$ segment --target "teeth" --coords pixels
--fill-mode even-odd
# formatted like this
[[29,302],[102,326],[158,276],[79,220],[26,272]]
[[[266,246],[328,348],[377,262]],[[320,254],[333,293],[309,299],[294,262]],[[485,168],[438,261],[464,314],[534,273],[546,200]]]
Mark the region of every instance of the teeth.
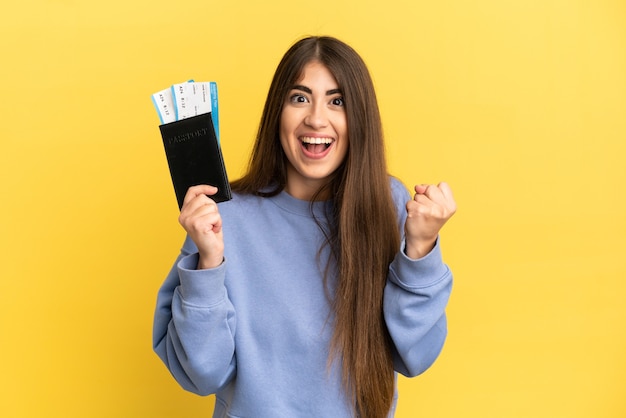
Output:
[[303,143],[312,144],[329,144],[333,142],[332,138],[306,137],[302,137],[301,140]]

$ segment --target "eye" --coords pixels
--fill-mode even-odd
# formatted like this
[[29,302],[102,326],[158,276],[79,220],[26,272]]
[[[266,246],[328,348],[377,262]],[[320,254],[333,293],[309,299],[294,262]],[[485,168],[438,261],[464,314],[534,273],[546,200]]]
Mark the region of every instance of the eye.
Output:
[[344,98],[342,97],[336,97],[331,100],[331,104],[335,106],[339,106],[342,107],[345,105]]
[[304,103],[308,102],[308,99],[303,95],[299,93],[295,93],[290,96],[289,101],[293,103]]

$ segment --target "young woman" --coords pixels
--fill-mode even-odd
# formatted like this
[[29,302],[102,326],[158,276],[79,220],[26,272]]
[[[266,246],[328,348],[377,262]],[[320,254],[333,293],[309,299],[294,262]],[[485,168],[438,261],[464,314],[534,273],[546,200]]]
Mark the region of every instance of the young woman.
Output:
[[217,205],[210,197],[217,189],[206,184],[189,188],[178,220],[188,234],[180,254],[159,292],[154,324],[154,349],[183,388],[201,395],[216,394],[214,417],[263,418],[289,417],[376,418],[392,417],[395,409],[395,372],[414,377],[433,364],[443,345],[447,332],[445,311],[453,277],[442,260],[438,238],[439,230],[457,209],[448,184],[416,186],[413,199],[401,183],[387,174],[380,117],[372,82],[364,62],[351,47],[332,37],[309,37],[290,47],[278,66],[269,91],[247,175],[232,184],[234,199]]

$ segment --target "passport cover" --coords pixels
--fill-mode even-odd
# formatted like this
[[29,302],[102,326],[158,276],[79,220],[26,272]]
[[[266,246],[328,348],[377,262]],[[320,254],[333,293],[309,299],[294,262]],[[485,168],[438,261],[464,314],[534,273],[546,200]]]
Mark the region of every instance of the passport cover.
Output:
[[232,195],[220,147],[216,136],[211,113],[207,113],[160,125],[159,127],[163,141],[166,156],[179,208],[182,208],[184,197],[189,187],[200,184],[207,184],[218,187],[218,193],[210,197],[218,203],[232,199]]

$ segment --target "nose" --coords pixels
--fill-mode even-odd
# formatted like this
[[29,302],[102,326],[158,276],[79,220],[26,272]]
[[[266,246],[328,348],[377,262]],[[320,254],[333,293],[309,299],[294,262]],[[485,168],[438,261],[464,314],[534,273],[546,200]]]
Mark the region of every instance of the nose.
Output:
[[311,106],[304,120],[304,123],[312,128],[317,129],[325,128],[328,124],[328,119],[327,110],[323,103],[318,103]]

